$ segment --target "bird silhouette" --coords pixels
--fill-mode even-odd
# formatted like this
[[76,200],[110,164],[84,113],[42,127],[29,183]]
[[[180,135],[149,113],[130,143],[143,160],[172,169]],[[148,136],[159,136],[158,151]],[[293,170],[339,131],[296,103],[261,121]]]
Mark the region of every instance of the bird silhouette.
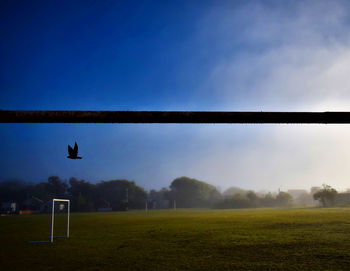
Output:
[[78,154],[78,146],[76,142],[75,141],[74,150],[69,144],[68,147],[68,152],[69,156],[67,156],[67,158],[74,159],[82,159],[82,157],[77,156]]

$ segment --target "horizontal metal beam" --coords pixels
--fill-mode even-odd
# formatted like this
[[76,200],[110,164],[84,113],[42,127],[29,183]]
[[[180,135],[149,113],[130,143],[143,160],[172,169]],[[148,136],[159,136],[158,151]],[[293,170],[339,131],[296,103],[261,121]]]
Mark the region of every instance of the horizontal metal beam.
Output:
[[229,124],[242,123],[264,123],[309,124],[350,124],[350,112],[235,112],[213,111],[12,111],[0,110],[0,123],[194,123],[224,123]]

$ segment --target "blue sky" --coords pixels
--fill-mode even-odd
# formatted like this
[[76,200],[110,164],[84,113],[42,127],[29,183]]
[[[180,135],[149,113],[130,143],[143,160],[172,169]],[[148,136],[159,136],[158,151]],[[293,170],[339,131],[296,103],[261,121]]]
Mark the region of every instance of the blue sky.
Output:
[[[350,110],[350,88],[348,82],[350,67],[349,32],[350,7],[347,1],[82,1],[2,1],[0,5],[0,108],[12,110],[208,110],[301,111]],[[57,175],[66,180],[72,176],[93,182],[119,178],[129,178],[147,189],[168,186],[174,178],[185,175],[203,180],[224,188],[235,186],[258,190],[271,190],[295,188],[306,188],[327,183],[339,189],[350,188],[350,146],[348,142],[350,127],[337,125],[157,125],[52,124],[1,124],[0,129],[0,179],[18,178],[36,182],[46,180],[49,175]],[[66,158],[67,145],[77,140],[83,160],[73,161]]]

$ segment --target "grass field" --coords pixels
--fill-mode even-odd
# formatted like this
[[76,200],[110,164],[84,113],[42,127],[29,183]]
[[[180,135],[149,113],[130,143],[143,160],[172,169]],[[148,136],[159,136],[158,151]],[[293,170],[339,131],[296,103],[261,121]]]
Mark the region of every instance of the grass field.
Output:
[[[29,244],[29,240],[48,240],[50,228],[50,215],[29,215],[0,217],[1,244],[0,249],[0,270],[178,270],[350,270],[350,209],[343,208],[327,209],[287,209],[207,210],[135,211],[120,213],[71,213],[71,239],[55,239],[55,243]],[[62,234],[64,230],[64,217],[57,217],[56,234]]]

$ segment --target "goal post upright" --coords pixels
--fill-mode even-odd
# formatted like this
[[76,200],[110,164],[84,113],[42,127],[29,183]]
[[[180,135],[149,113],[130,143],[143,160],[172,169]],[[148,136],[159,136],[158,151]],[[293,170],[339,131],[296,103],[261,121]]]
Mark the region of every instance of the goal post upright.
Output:
[[70,215],[70,199],[68,202],[68,207],[67,222],[67,238],[69,238],[69,229]]
[[54,222],[54,213],[55,207],[54,209],[55,205],[55,199],[52,200],[52,205],[51,220],[51,230],[50,239],[51,243],[53,242],[53,238]]

